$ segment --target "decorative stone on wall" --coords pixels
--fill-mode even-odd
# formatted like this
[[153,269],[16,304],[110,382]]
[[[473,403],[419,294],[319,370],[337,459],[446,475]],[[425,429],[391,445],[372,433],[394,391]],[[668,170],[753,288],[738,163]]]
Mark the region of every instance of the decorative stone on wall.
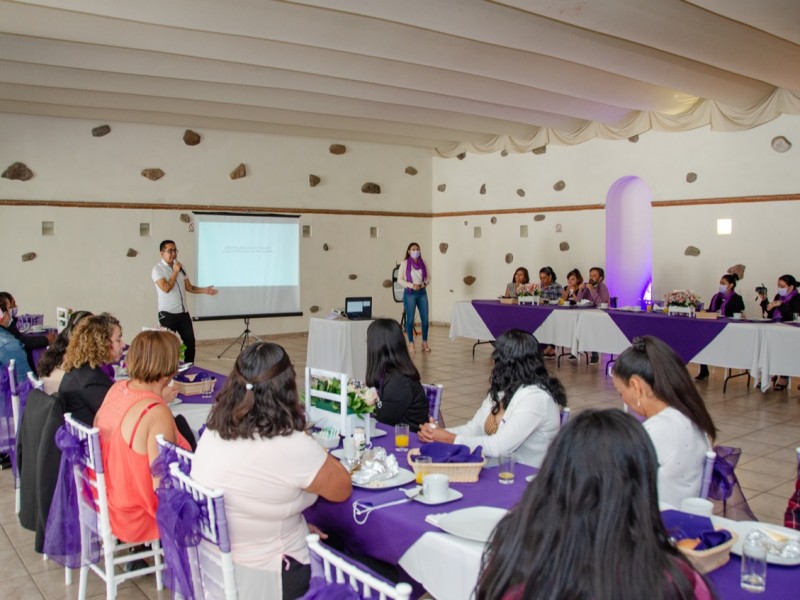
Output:
[[475,277],[470,275],[463,278],[463,281],[465,285],[469,286],[473,285],[476,280],[476,278]]
[[524,189],[520,188],[521,189],[517,189],[516,192],[519,197],[525,197],[526,193]]
[[504,149],[500,152],[500,155],[503,157],[507,157],[508,155],[508,151]]
[[632,143],[638,143],[639,139],[639,135],[638,134],[628,138],[628,141]]
[[355,280],[357,279],[357,275],[355,274],[349,274],[348,277],[349,280]]
[[382,282],[382,287],[385,288],[392,288],[393,286],[393,282],[391,279],[387,279]]
[[127,252],[126,253],[126,257],[131,258],[138,256],[138,251],[132,248],[128,248]]
[[309,178],[309,184],[312,188],[317,186],[321,182],[321,178],[318,176],[310,173]]
[[513,262],[514,258],[513,254],[511,253],[507,253],[505,256],[505,260],[506,264],[510,264]]
[[440,192],[444,192],[446,188],[446,184],[441,184],[437,186],[437,190]]
[[546,215],[542,214],[538,214],[534,216],[533,219],[536,222],[540,222],[546,219]]
[[329,245],[326,243],[324,243],[323,246],[323,251],[329,251],[330,249]]
[[21,257],[22,262],[29,262],[34,260],[37,258],[37,254],[34,252],[30,252],[23,254]]
[[366,182],[361,188],[361,192],[369,194],[381,194],[381,190],[380,185],[373,182]]
[[493,216],[490,220],[491,224],[496,224],[497,222],[497,218]]
[[229,175],[230,179],[234,180],[246,177],[247,173],[246,165],[244,163],[240,163]]
[[556,191],[561,191],[566,188],[565,187],[565,182],[562,180],[560,180],[554,184],[553,189]]
[[569,251],[570,247],[569,243],[565,241],[561,242],[560,241],[559,247],[560,251],[564,252]]
[[463,152],[459,154],[455,157],[459,160],[464,160],[466,156],[466,152]]
[[449,247],[450,246],[446,243],[440,243],[439,246],[439,250],[441,254],[446,254]]
[[771,144],[772,148],[777,152],[782,153],[786,152],[791,149],[792,145],[790,141],[786,137],[782,136],[777,136],[772,139]]
[[695,257],[700,255],[700,250],[696,247],[690,245],[685,249],[684,254],[687,256],[691,256]]
[[486,193],[486,185],[485,183],[481,185],[479,192],[481,195],[485,195]]
[[405,173],[409,175],[413,176],[417,175],[418,171],[413,167],[408,165],[405,169]]
[[345,146],[340,144],[332,144],[329,148],[329,152],[332,154],[337,155],[341,155],[345,154],[347,150]]
[[181,213],[179,217],[179,220],[184,223],[190,223],[191,221],[191,216],[187,213]]
[[545,146],[541,146],[533,149],[532,152],[535,155],[541,155],[546,153],[547,149],[546,144]]
[[313,314],[318,312],[320,310],[319,306],[315,305],[314,305],[309,308],[309,312]]
[[110,126],[106,124],[96,127],[92,129],[91,133],[93,137],[103,137],[111,132]]
[[686,176],[686,180],[688,183],[692,183],[696,181],[697,179],[697,174],[693,172],[689,172]]
[[198,145],[201,141],[201,136],[196,132],[187,128],[183,136],[183,140],[186,145],[190,146],[194,146]]
[[744,277],[745,272],[746,266],[742,264],[737,264],[730,267],[726,272],[730,274],[735,274],[741,281]]
[[6,178],[10,180],[29,181],[33,176],[33,172],[23,163],[19,162],[15,162],[6,169],[2,174],[2,178]]
[[141,170],[141,175],[152,181],[156,181],[163,177],[165,173],[162,169],[156,168],[149,168]]

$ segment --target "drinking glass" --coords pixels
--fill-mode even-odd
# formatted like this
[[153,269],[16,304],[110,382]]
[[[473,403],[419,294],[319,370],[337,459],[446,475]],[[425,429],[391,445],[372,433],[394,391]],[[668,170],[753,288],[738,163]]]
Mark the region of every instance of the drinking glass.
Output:
[[423,477],[427,474],[432,463],[432,457],[426,456],[418,455],[414,461],[416,474],[416,483],[420,486],[423,482]]
[[513,484],[515,479],[515,474],[516,456],[512,451],[507,453],[502,453],[499,459],[498,479],[500,484],[504,484],[506,485]]
[[396,452],[407,452],[409,444],[409,436],[410,430],[408,424],[395,424],[395,442]]
[[742,589],[751,592],[764,592],[766,587],[767,562],[766,561],[767,552],[765,548],[759,544],[745,540],[742,545],[741,566],[741,575],[740,584]]
[[203,382],[202,391],[202,399],[210,399],[212,398],[215,385],[215,379],[208,375],[204,375],[201,381]]

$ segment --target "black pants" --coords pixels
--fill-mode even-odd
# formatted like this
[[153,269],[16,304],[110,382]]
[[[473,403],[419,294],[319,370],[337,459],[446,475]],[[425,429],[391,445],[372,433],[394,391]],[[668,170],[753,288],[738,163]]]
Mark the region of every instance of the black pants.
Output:
[[194,362],[195,358],[195,340],[191,318],[188,312],[178,313],[171,313],[162,311],[158,313],[159,323],[164,327],[178,333],[186,349],[184,358],[185,362]]
[[290,557],[284,557],[290,566],[287,570],[284,565],[281,575],[282,576],[283,600],[295,600],[305,595],[309,588],[311,572],[310,565],[304,565]]

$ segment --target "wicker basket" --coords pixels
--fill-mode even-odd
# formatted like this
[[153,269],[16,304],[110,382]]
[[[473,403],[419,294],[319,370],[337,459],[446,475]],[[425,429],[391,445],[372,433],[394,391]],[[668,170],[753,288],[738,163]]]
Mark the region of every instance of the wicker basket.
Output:
[[[185,396],[197,395],[202,394],[204,388],[208,380],[198,380],[190,382],[186,382],[175,380],[173,380],[175,385],[178,389],[179,393]],[[212,378],[213,386],[216,387],[216,378]]]
[[714,320],[718,319],[718,314],[715,312],[707,312],[704,311],[695,313],[695,318],[701,319]]
[[699,551],[679,548],[696,570],[702,574],[706,574],[727,564],[730,558],[730,550],[734,546],[738,539],[737,532],[731,531],[731,539],[721,545],[705,550]]
[[[432,463],[426,464],[425,468],[426,474],[444,474],[448,476],[451,483],[473,483],[478,481],[479,475],[481,470],[486,463],[485,457],[481,462],[463,463]],[[407,461],[416,475],[417,469],[417,465],[412,458],[420,454],[419,449],[411,449],[407,454]]]
[[499,297],[499,300],[501,304],[517,304],[518,302],[517,298],[509,297]]

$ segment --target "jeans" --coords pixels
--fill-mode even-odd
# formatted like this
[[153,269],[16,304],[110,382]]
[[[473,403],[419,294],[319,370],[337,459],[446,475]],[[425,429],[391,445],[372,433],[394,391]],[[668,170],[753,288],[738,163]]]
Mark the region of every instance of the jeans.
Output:
[[406,288],[404,292],[403,301],[406,320],[406,331],[409,343],[413,343],[415,310],[418,309],[422,328],[422,338],[423,342],[427,342],[428,334],[428,299],[426,289],[415,290]]
[[171,313],[162,311],[158,313],[158,318],[160,325],[177,333],[186,347],[184,358],[184,362],[194,362],[195,358],[195,339],[191,317],[188,312],[180,313]]

